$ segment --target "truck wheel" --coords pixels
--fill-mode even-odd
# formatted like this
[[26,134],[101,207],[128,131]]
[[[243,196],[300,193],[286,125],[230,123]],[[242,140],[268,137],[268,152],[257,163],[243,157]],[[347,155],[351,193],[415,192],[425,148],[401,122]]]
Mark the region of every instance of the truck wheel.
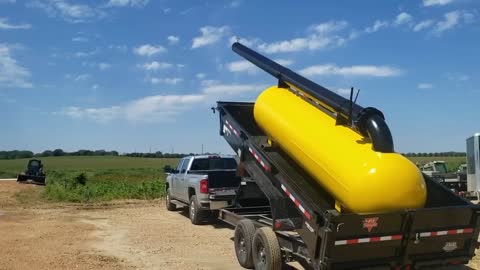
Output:
[[176,210],[176,206],[175,204],[171,202],[170,189],[167,189],[166,194],[166,209],[169,211],[174,211]]
[[195,195],[194,195],[190,197],[189,210],[189,216],[192,223],[192,224],[197,225],[201,224],[202,217],[203,213],[202,212],[199,208],[196,197]]
[[253,259],[254,265],[256,270],[281,270],[283,266],[281,251],[277,238],[275,234],[271,228],[267,227],[262,227],[257,229],[253,240]]
[[255,227],[252,221],[247,219],[242,220],[236,225],[234,235],[234,244],[236,256],[238,261],[241,266],[248,269],[252,269],[254,267],[252,251],[253,241],[254,236],[255,232]]

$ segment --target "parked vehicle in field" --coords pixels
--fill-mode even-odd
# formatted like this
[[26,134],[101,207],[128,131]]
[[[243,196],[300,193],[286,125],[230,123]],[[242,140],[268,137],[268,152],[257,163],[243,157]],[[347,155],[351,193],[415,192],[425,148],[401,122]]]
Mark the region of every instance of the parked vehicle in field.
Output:
[[34,159],[29,160],[29,161],[25,170],[23,173],[18,174],[17,178],[17,182],[19,182],[23,183],[28,181],[29,180],[36,184],[45,185],[46,181],[46,176],[43,170],[43,165],[41,161],[42,160]]
[[452,191],[462,196],[466,195],[467,187],[466,175],[462,181],[459,177],[458,171],[455,173],[448,173],[447,167],[445,161],[432,161],[427,163],[420,167],[424,174],[439,182],[445,186]]
[[[274,62],[237,42],[233,44],[233,50],[278,79],[278,84],[266,90],[274,97],[268,104],[272,110],[258,109],[257,103],[218,101],[216,109],[220,119],[220,134],[239,156],[240,163],[245,170],[233,206],[220,210],[218,218],[235,227],[233,244],[239,264],[246,268],[282,270],[287,262],[297,261],[306,269],[324,270],[333,269],[413,269],[449,265],[466,264],[474,256],[480,229],[480,207],[462,198],[406,161],[395,152],[390,131],[381,112],[374,108],[364,108],[356,104],[352,97],[348,100]],[[396,201],[407,206],[412,197],[416,199],[414,207],[382,206],[376,211],[366,212],[345,207],[347,198],[355,208],[357,203]],[[326,179],[329,175],[348,175],[349,179]],[[353,192],[339,193],[340,185],[347,185]],[[408,191],[407,184],[412,185],[412,196],[398,195]],[[318,154],[323,160],[311,158],[306,154]],[[371,175],[383,180],[375,182],[369,181]],[[365,162],[366,157],[376,162],[372,165]],[[278,103],[286,97],[292,102]],[[413,173],[405,175],[406,168]],[[383,189],[389,184],[395,188]],[[350,145],[354,151],[348,155]],[[381,196],[374,198],[366,193]],[[322,178],[312,173],[322,173]],[[413,177],[413,182],[404,176]],[[314,112],[318,109],[324,115]],[[315,167],[322,171],[312,171]],[[273,121],[264,121],[267,117]]]
[[445,161],[430,161],[420,167],[421,171],[425,174],[429,176],[433,179],[440,181],[443,181],[445,178],[446,173],[447,175],[447,169]]
[[186,157],[180,160],[175,170],[167,167],[166,171],[168,174],[166,181],[166,206],[168,211],[173,211],[179,206],[187,206],[189,209],[189,215],[190,219],[193,224],[200,224],[209,212],[221,209],[231,205],[237,189],[240,184],[241,178],[236,176],[237,162],[234,156],[220,155],[199,155]]

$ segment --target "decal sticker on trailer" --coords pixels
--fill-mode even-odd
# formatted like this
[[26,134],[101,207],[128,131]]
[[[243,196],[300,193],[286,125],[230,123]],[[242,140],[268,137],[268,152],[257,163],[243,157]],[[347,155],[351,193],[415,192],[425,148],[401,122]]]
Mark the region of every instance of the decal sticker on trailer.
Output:
[[371,218],[365,218],[363,221],[363,228],[367,229],[369,233],[373,230],[372,229],[377,227],[378,225],[378,217],[373,217]]
[[457,249],[458,249],[457,243],[455,242],[446,242],[444,247],[442,249],[446,252],[451,252]]

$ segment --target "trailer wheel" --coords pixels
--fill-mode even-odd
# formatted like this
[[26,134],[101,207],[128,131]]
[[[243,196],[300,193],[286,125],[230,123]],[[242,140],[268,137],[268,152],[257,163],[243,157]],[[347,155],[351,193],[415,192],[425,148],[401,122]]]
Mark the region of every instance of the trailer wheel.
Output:
[[192,195],[190,198],[189,209],[189,216],[192,223],[192,224],[197,225],[201,224],[201,221],[203,217],[203,211],[200,210],[198,205],[197,200],[195,195]]
[[169,211],[175,211],[176,209],[176,205],[173,203],[171,201],[170,189],[168,188],[166,192],[166,209]]
[[236,225],[234,235],[234,244],[236,256],[238,261],[241,266],[248,269],[252,269],[254,267],[252,250],[254,234],[255,234],[255,227],[252,221],[247,219],[242,220]]
[[253,243],[253,257],[254,265],[256,270],[281,270],[283,267],[283,263],[282,259],[281,250],[276,236],[272,229],[268,227],[260,227],[256,232],[254,236]]

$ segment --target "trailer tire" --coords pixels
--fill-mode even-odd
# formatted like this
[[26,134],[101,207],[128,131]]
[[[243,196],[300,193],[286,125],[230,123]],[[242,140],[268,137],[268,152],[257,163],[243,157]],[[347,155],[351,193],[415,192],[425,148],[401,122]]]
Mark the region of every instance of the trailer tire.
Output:
[[171,201],[170,189],[168,188],[166,192],[166,199],[165,197],[166,203],[166,209],[169,211],[175,211],[176,209],[176,205],[173,203]]
[[197,225],[201,224],[201,222],[203,218],[203,211],[200,210],[198,204],[195,194],[190,197],[189,208],[189,217],[191,221],[192,224]]
[[253,241],[255,233],[255,227],[252,221],[247,219],[242,220],[236,225],[234,235],[234,243],[235,253],[238,261],[241,266],[248,269],[253,269],[254,266],[252,249],[253,245]]
[[268,227],[262,227],[257,229],[253,240],[253,257],[254,265],[256,270],[280,270],[283,268],[283,264],[281,250],[276,236],[272,229]]

